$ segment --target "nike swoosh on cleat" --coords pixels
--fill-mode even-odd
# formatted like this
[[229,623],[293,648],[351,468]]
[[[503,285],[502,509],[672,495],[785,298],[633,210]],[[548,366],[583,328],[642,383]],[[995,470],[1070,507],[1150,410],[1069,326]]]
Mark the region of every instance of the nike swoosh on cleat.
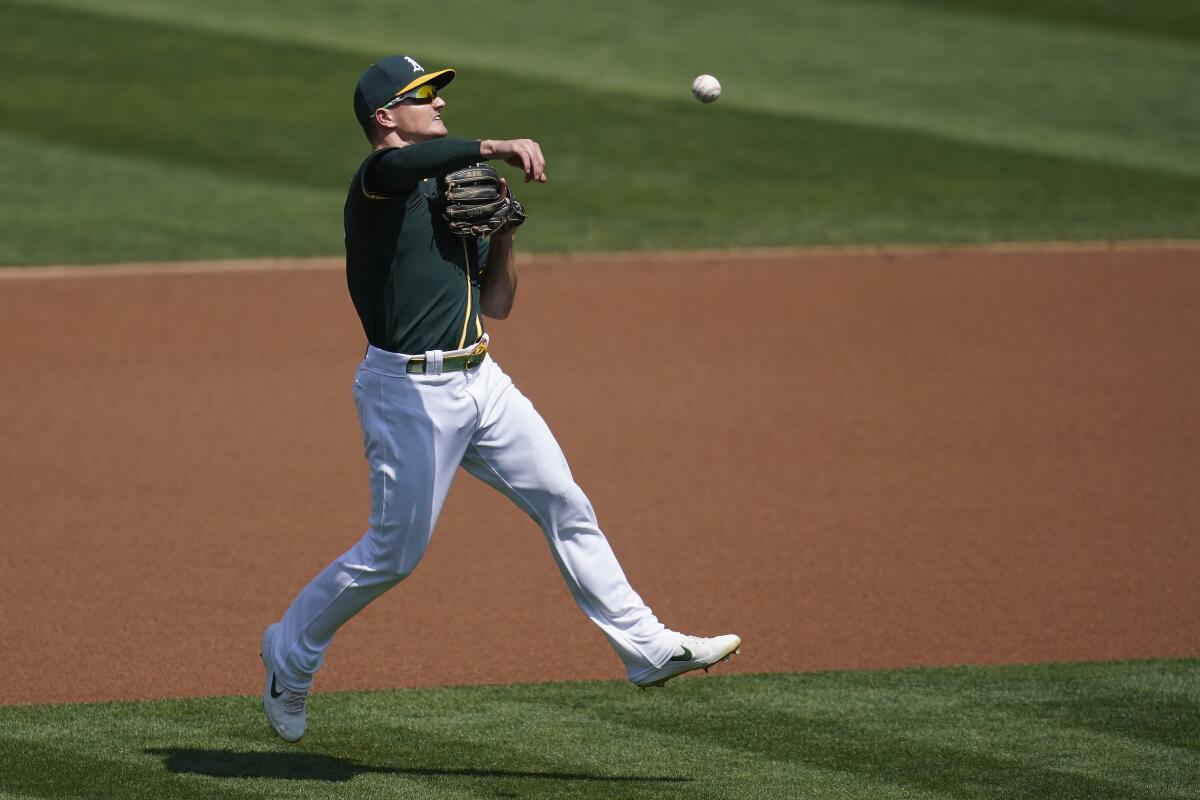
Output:
[[272,681],[271,685],[270,692],[272,699],[278,699],[282,695],[282,691],[277,691],[276,686],[276,676],[272,673]]
[[680,655],[672,656],[668,661],[687,661],[692,660],[693,656],[692,652],[686,646],[680,645],[684,652]]

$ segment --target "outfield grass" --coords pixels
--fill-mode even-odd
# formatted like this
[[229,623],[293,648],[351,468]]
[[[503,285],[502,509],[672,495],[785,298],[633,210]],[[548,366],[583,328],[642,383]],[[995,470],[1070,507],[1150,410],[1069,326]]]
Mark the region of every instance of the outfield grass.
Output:
[[0,708],[0,796],[7,798],[123,797],[128,798],[294,797],[417,798],[543,797],[598,798],[1048,798],[1191,798],[1200,772],[1200,660],[692,678],[678,681],[662,692],[641,692],[618,681],[316,694],[311,701],[311,734],[297,746],[284,745],[270,734],[254,697]]
[[[533,222],[522,234],[523,247],[537,250],[1071,239],[1188,238],[1200,237],[1200,50],[1200,23],[1186,5],[1159,0],[1133,8],[1069,2],[776,0],[757,4],[754,15],[729,4],[668,0],[651,4],[620,0],[579,13],[574,6],[539,0],[506,17],[475,0],[444,3],[414,22],[403,5],[372,0],[339,5],[303,0],[279,8],[230,0],[190,3],[151,0],[45,0],[0,3],[0,26],[21,33],[0,47],[0,67],[8,79],[0,103],[0,264],[336,254],[342,249],[340,213],[346,183],[366,145],[350,115],[350,92],[361,69],[381,53],[407,49],[433,66],[452,64],[461,71],[447,95],[450,130],[461,135],[536,135],[551,157],[551,184],[522,192]],[[701,107],[686,93],[691,76],[705,70],[721,76],[727,91],[717,104]],[[484,20],[485,34],[463,37],[464,26]]]

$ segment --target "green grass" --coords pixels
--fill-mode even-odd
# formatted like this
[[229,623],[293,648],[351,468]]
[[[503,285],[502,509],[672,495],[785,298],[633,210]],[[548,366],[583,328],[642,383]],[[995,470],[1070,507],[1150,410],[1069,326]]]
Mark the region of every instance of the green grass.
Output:
[[[752,15],[736,4],[666,0],[651,4],[621,0],[588,9],[546,0],[523,4],[521,14],[497,15],[492,4],[461,0],[423,11],[417,26],[403,6],[375,0],[338,4],[301,0],[280,8],[231,0],[188,3],[153,0],[55,0],[0,3],[0,26],[16,32],[0,51],[6,86],[0,101],[0,264],[336,254],[341,250],[341,202],[365,144],[350,114],[350,93],[360,71],[379,54],[408,49],[432,67],[450,64],[461,71],[447,95],[450,130],[464,136],[535,136],[550,155],[551,184],[520,193],[532,215],[521,246],[537,250],[1071,239],[1196,238],[1200,232],[1200,20],[1185,5],[1158,0],[1145,4],[963,0],[762,2]],[[705,70],[721,76],[727,93],[712,107],[695,103],[686,90],[692,76]],[[467,39],[462,30],[482,21],[488,34]]]
[[1136,4],[1124,0],[895,0],[910,5],[938,7],[953,10],[971,10],[1009,18],[1039,20],[1094,27],[1121,33],[1136,32],[1186,42],[1200,42],[1200,5],[1179,2],[1175,0],[1140,0]]
[[146,702],[0,708],[0,796],[7,798],[141,797],[154,798],[269,797],[544,798],[914,798],[1195,798],[1195,776],[1200,773],[1200,660],[1119,663],[713,677],[680,680],[661,692],[640,692],[621,682],[600,682],[315,694],[311,701],[311,734],[297,746],[283,745],[268,732],[255,698],[236,697]]

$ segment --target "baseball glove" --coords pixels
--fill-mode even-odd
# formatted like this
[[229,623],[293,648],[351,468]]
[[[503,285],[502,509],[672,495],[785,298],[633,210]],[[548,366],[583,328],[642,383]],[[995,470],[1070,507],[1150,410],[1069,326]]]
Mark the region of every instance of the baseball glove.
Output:
[[461,236],[490,236],[501,231],[517,227],[525,221],[526,215],[524,208],[510,192],[505,196],[501,189],[501,180],[497,171],[484,162],[446,174],[442,179],[443,216],[452,232]]

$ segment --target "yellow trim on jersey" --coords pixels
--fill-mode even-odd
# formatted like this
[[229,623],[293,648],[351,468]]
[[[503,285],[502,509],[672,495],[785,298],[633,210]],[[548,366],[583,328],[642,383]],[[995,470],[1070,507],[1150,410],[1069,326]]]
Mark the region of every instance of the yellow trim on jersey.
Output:
[[360,177],[360,189],[365,197],[371,200],[386,200],[391,198],[385,195],[374,194],[368,191],[365,184],[365,179],[367,170],[364,169]]
[[472,309],[472,290],[470,276],[470,263],[469,252],[467,248],[466,237],[461,239],[463,244],[464,254],[464,270],[466,274],[467,294],[467,307],[464,319],[462,331],[457,349],[463,349],[465,345],[465,340]]

